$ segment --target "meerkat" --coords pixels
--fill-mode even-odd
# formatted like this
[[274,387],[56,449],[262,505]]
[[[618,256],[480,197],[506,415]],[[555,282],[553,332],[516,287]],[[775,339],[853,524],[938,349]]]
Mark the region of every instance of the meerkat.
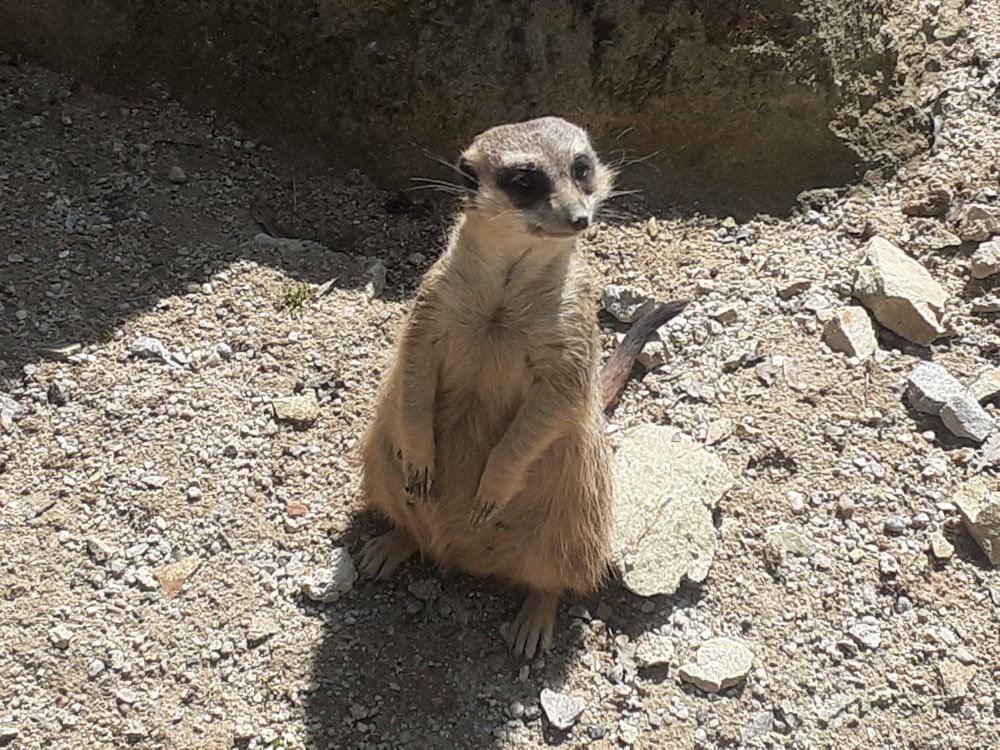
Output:
[[603,411],[616,396],[647,336],[684,306],[684,301],[663,305],[634,326],[601,372],[596,288],[574,247],[612,188],[613,171],[598,158],[585,131],[561,118],[547,117],[495,127],[480,134],[462,154],[458,165],[464,184],[464,204],[445,251],[423,279],[398,341],[396,356],[384,380],[373,420],[362,441],[363,495],[367,506],[391,520],[392,530],[367,542],[358,563],[363,574],[382,579],[418,550],[441,565],[525,587],[528,595],[508,634],[514,654],[530,657],[551,645],[558,604],[563,592],[590,593],[604,580],[609,563],[612,490]]

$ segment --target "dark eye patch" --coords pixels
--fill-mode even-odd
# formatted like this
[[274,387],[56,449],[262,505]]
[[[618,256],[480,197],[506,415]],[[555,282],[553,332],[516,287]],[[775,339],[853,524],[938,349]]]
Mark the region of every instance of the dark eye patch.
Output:
[[573,178],[587,194],[593,191],[593,165],[591,159],[586,155],[582,154],[576,156],[571,167],[571,173]]
[[507,194],[515,207],[526,208],[536,204],[543,200],[551,193],[552,185],[548,176],[543,172],[531,166],[504,169],[497,176],[497,186]]

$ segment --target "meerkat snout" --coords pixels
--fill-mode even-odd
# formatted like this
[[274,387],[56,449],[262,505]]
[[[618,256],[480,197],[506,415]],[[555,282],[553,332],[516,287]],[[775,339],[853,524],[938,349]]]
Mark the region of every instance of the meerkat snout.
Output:
[[569,238],[589,228],[600,205],[610,192],[613,179],[612,172],[597,156],[585,131],[561,118],[546,117],[522,123],[498,126],[484,132],[464,151],[457,167],[467,193],[466,208],[469,212],[490,216],[490,220],[538,237]]

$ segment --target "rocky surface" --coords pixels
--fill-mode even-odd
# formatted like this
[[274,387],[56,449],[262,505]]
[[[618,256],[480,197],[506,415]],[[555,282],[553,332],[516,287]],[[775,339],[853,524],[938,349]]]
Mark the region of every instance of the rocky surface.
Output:
[[[637,199],[616,200],[582,245],[604,283],[693,302],[660,333],[667,362],[630,380],[610,420],[619,431],[650,424],[674,428],[726,464],[735,481],[711,516],[717,546],[706,577],[665,596],[637,597],[613,581],[593,597],[567,599],[560,611],[554,651],[525,664],[511,658],[498,632],[519,608],[519,592],[411,561],[388,582],[352,581],[347,560],[382,526],[359,513],[356,452],[398,324],[419,279],[439,251],[452,204],[376,191],[364,174],[332,174],[304,147],[265,143],[213,113],[191,114],[156,85],[121,100],[33,66],[0,65],[0,550],[0,743],[17,750],[56,747],[228,748],[377,747],[992,747],[1000,744],[1000,679],[997,667],[1000,573],[974,535],[996,525],[964,499],[987,500],[1000,492],[1000,440],[964,441],[907,403],[907,380],[919,361],[937,362],[966,386],[996,363],[998,277],[971,278],[971,259],[997,210],[1000,28],[991,3],[971,1],[966,36],[928,9],[926,32],[940,54],[913,96],[934,114],[927,152],[914,162],[864,176],[854,185],[809,192],[790,216],[739,220],[696,212],[689,204],[655,213]],[[919,347],[877,323],[878,350],[864,363],[823,344],[823,328],[837,311],[856,304],[852,282],[870,237],[881,236],[918,262],[949,295],[941,321],[950,334]],[[743,681],[709,695],[678,675],[713,638],[737,639],[754,653]],[[314,392],[321,414],[306,427],[276,421],[274,400]],[[568,729],[556,729],[541,706],[543,690],[582,699],[586,706]],[[308,582],[340,582],[335,602],[321,603],[306,596]],[[160,341],[170,358],[132,353],[140,336]],[[626,327],[601,313],[605,353]],[[380,297],[369,292],[376,260],[386,269]],[[995,394],[979,403],[995,419]],[[875,105],[866,118],[894,116]]]

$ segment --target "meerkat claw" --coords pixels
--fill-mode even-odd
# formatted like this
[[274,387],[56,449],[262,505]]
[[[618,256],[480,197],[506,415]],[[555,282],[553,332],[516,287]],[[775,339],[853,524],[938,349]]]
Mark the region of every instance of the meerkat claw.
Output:
[[434,475],[433,470],[430,466],[418,467],[408,464],[405,467],[405,490],[414,500],[425,501],[431,497],[434,484]]

